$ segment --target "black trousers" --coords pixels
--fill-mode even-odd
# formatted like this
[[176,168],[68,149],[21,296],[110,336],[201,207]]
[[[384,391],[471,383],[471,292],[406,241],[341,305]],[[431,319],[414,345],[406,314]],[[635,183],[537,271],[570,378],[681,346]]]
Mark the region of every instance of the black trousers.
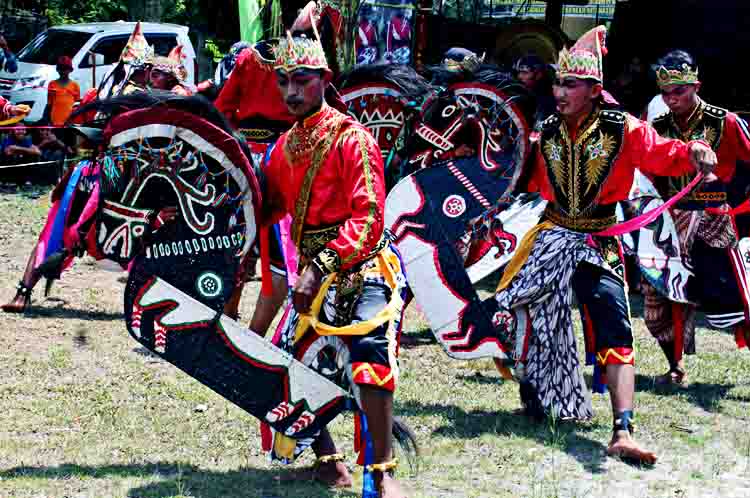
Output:
[[586,307],[594,333],[596,342],[595,347],[597,352],[612,348],[633,348],[633,342],[632,328],[630,320],[628,299],[623,282],[610,272],[600,267],[585,262],[578,265],[573,277],[573,289],[580,305]]

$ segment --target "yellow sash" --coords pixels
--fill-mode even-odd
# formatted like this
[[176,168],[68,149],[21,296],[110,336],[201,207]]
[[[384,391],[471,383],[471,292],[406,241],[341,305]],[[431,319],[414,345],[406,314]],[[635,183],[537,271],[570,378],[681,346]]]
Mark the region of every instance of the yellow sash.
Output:
[[400,270],[400,261],[394,252],[387,248],[377,254],[378,268],[383,275],[391,290],[391,298],[387,306],[380,311],[371,319],[341,327],[337,327],[321,323],[318,317],[327,292],[335,280],[337,273],[332,273],[326,278],[314,300],[309,312],[301,314],[295,332],[295,343],[303,337],[309,327],[313,328],[319,335],[326,336],[334,335],[339,336],[357,336],[366,335],[376,328],[395,318],[399,310],[403,305],[403,299],[398,291],[396,275]]

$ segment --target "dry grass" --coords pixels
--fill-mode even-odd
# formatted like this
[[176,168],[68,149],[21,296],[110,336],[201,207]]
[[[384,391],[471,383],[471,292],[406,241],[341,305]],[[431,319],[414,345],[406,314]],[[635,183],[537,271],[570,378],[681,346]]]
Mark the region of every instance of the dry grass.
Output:
[[[290,470],[269,465],[260,451],[257,422],[176,369],[148,353],[129,337],[122,321],[122,274],[106,272],[87,260],[77,262],[45,300],[38,291],[30,316],[0,315],[2,331],[0,409],[0,497],[152,497],[253,497],[359,497],[358,487],[346,492],[331,492],[313,484],[280,484],[276,478]],[[750,354],[736,350],[730,335],[701,328],[698,340],[699,356],[687,359],[692,384],[688,389],[659,391],[650,379],[664,370],[663,359],[645,329],[634,305],[638,347],[637,437],[662,455],[655,468],[636,468],[604,455],[611,423],[608,397],[595,396],[596,417],[590,424],[536,424],[512,414],[519,406],[516,385],[501,382],[490,361],[460,362],[449,360],[432,339],[415,310],[411,309],[405,327],[411,346],[403,348],[397,410],[417,433],[424,453],[417,477],[404,468],[399,471],[412,497],[665,497],[749,497],[750,435],[746,429],[750,386],[743,375],[750,367]],[[9,299],[47,210],[46,189],[0,193],[0,299]],[[345,452],[351,456],[351,417],[343,416],[332,427]],[[243,314],[248,318],[257,288],[253,286],[244,301]],[[199,403],[209,406],[205,413],[194,410]],[[306,454],[297,466],[309,464],[312,458]]]

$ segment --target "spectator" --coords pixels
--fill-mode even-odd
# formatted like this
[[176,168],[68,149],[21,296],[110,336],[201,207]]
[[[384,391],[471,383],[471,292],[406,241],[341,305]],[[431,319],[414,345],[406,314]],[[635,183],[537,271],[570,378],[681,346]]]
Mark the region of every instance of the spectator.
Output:
[[57,70],[60,78],[51,82],[48,89],[48,100],[45,115],[53,126],[63,126],[71,114],[75,103],[80,101],[80,86],[68,77],[73,70],[72,61],[70,57],[66,56],[62,56],[58,59]]
[[39,133],[40,139],[39,143],[37,145],[41,152],[41,158],[45,161],[61,161],[65,159],[66,154],[71,155],[74,151],[61,140],[48,128],[42,128]]
[[517,79],[534,95],[537,100],[537,107],[535,115],[535,124],[539,124],[555,112],[557,105],[552,92],[552,83],[549,68],[537,55],[527,55],[520,58],[514,66]]
[[6,71],[10,73],[14,73],[18,70],[18,66],[17,61],[15,54],[11,51],[3,35],[0,35],[0,70]]
[[42,153],[40,149],[33,143],[32,138],[29,134],[25,126],[21,125],[17,125],[12,130],[3,140],[0,146],[5,163],[16,163],[38,159]]

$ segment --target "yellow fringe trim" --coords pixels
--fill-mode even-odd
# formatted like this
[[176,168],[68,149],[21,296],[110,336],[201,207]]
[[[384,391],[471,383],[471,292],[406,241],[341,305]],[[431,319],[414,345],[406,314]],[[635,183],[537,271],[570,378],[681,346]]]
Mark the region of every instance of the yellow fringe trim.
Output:
[[634,360],[635,353],[633,352],[626,356],[622,356],[613,349],[608,349],[603,357],[601,353],[597,353],[597,359],[600,364],[605,365],[609,357],[613,356],[624,364],[631,364]]
[[381,379],[375,371],[370,364],[366,363],[361,365],[353,372],[351,377],[354,378],[361,372],[365,370],[368,370],[370,374],[377,382],[378,386],[382,386],[389,382],[393,378],[393,374],[392,370],[384,379]]
[[373,464],[367,465],[366,469],[370,472],[374,472],[375,471],[383,473],[388,472],[397,468],[398,464],[398,459],[394,458],[392,461],[378,464]]

